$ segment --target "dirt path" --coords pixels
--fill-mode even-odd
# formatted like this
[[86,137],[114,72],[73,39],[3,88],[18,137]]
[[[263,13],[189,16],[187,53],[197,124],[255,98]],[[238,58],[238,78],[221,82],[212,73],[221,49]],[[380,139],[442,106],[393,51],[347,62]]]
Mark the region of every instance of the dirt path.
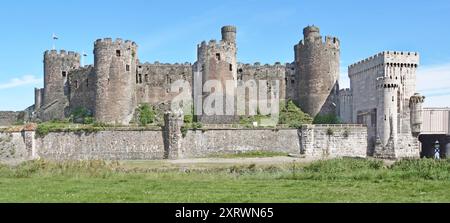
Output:
[[273,164],[284,164],[288,163],[297,162],[307,163],[313,161],[308,159],[283,156],[278,157],[274,157],[254,158],[208,158],[186,159],[172,160],[166,161],[172,164],[178,164],[176,165],[185,164],[264,164],[268,165]]

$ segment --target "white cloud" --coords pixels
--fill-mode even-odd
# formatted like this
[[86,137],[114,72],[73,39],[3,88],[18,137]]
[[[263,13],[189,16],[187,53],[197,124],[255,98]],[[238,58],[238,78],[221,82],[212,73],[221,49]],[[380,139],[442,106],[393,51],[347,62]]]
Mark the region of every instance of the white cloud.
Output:
[[417,73],[417,81],[416,79],[417,87],[417,92],[419,92],[426,97],[425,102],[425,107],[446,107],[450,106],[450,62],[445,64],[427,66],[420,67]]
[[350,88],[350,80],[348,76],[348,68],[343,66],[340,67],[339,85],[340,89],[349,88]]
[[40,84],[42,81],[42,79],[36,77],[31,75],[24,75],[24,76],[17,78],[10,79],[10,80],[4,83],[0,83],[0,90],[13,88],[22,86],[29,85]]

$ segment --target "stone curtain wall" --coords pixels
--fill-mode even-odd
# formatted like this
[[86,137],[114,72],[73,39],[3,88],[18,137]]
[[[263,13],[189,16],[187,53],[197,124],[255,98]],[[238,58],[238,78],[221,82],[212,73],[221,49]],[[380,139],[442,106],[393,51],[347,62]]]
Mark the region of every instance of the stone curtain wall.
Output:
[[281,129],[277,130],[273,129],[242,129],[238,130],[230,129],[215,129],[213,130],[206,130],[188,131],[182,143],[182,149],[185,157],[200,157],[220,153],[230,153],[254,151],[272,151],[298,154],[300,150],[298,131],[297,129]]
[[0,114],[0,126],[9,126],[15,124],[18,120],[20,113],[21,112],[5,111],[1,111]]
[[162,131],[149,131],[105,131],[93,133],[80,133],[70,132],[50,133],[43,138],[36,139],[37,155],[41,158],[53,160],[132,160],[146,160],[163,159],[164,155],[164,148],[163,135]]
[[223,128],[196,130],[189,130],[183,138],[180,130],[169,135],[177,134],[178,143],[169,143],[170,138],[164,130],[129,130],[103,131],[90,133],[70,132],[51,132],[42,138],[34,137],[34,131],[26,131],[7,133],[0,133],[0,151],[4,154],[0,156],[0,161],[14,158],[23,160],[37,158],[53,160],[147,160],[205,157],[211,155],[221,153],[233,153],[253,151],[271,151],[298,154],[302,154],[307,158],[316,159],[340,157],[346,156],[351,157],[366,157],[367,147],[367,128],[359,125],[307,125],[299,129],[237,129]]
[[368,145],[367,142],[368,136],[366,127],[362,125],[304,125],[300,131],[300,136],[301,154],[303,154],[307,157],[316,158],[325,158],[348,157],[366,157]]

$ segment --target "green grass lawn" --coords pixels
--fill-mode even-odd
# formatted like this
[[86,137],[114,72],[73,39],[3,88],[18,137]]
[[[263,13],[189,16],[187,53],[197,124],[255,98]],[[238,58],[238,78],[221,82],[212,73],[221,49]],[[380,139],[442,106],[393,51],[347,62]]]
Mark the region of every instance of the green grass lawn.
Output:
[[149,168],[129,168],[117,163],[106,163],[98,161],[85,162],[53,163],[42,161],[29,162],[17,167],[0,166],[0,202],[450,202],[450,161],[419,160],[401,161],[387,167],[380,161],[356,159],[339,159],[334,160],[316,162],[304,167],[296,167],[292,165],[259,167],[254,165],[197,170],[169,170],[165,171]]

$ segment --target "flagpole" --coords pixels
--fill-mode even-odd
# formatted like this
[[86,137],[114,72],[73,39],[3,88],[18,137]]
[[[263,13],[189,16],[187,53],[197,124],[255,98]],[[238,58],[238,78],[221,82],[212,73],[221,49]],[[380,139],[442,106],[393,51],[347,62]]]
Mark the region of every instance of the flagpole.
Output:
[[56,40],[58,40],[58,38],[56,34],[54,33],[52,34],[53,44],[53,50],[56,50]]
[[87,55],[83,50],[82,54],[81,63],[82,67],[86,66],[85,65],[85,58]]

